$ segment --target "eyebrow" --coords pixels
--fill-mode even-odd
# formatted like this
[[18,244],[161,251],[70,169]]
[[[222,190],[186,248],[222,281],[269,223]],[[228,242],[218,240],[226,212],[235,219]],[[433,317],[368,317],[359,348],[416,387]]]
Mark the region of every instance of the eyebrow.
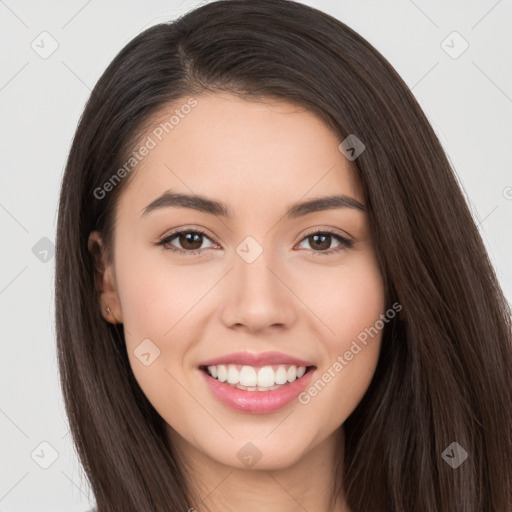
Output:
[[[188,208],[229,219],[235,218],[226,204],[200,195],[192,195],[174,192],[171,190],[167,190],[143,209],[141,217],[147,216],[150,212],[164,208],[173,207],[179,207]],[[367,210],[362,203],[351,197],[343,195],[332,195],[299,202],[292,205],[287,209],[284,215],[284,219],[293,219],[307,215],[312,213],[331,209],[344,208],[356,209],[363,212]]]

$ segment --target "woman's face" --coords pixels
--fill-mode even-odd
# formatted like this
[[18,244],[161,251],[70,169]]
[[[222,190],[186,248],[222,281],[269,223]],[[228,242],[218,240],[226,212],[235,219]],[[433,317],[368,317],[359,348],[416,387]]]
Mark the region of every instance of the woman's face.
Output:
[[[188,99],[159,114],[141,142],[150,148],[137,164],[131,182],[121,195],[116,220],[113,265],[105,276],[102,301],[124,325],[127,351],[133,372],[143,392],[168,425],[170,439],[208,458],[233,467],[284,468],[300,460],[321,443],[332,438],[367,390],[378,360],[382,332],[374,327],[384,312],[384,289],[365,211],[353,206],[365,201],[353,166],[337,148],[342,141],[315,115],[295,105],[277,100],[247,101],[226,93],[196,96],[196,107],[181,109]],[[333,201],[297,209],[302,202],[342,195],[349,201]],[[161,199],[164,193],[207,198],[202,201]],[[179,121],[166,133],[162,126],[178,109]],[[178,230],[186,232],[170,238]],[[235,388],[237,382],[247,389]]]

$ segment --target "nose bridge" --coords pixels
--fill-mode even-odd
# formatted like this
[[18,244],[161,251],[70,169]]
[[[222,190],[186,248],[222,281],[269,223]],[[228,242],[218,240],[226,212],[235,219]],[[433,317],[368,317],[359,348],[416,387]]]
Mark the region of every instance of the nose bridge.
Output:
[[272,257],[271,250],[268,248],[264,249],[255,239],[249,237],[236,248],[237,256],[234,264],[235,275],[241,286],[241,291],[248,286],[254,292],[266,294],[271,293],[273,297],[276,288],[275,277],[270,270],[274,265],[276,259]]
[[236,248],[228,293],[229,294],[223,314],[226,324],[243,323],[252,330],[261,329],[276,324],[289,324],[293,319],[293,296],[281,280],[285,281],[284,277],[277,278],[279,265],[270,248],[264,248],[254,237],[248,236]]

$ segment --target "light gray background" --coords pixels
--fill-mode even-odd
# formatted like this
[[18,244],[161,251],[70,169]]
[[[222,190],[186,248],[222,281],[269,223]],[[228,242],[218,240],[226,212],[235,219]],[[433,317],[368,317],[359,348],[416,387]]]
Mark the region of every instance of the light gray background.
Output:
[[[59,186],[71,140],[85,102],[99,76],[121,48],[146,27],[170,20],[200,3],[180,0],[125,1],[74,0],[65,2],[0,0],[0,31],[4,58],[0,67],[1,157],[0,224],[2,231],[2,257],[0,291],[2,346],[0,361],[0,512],[71,512],[88,510],[94,503],[72,446],[58,382],[55,348],[53,272],[53,253],[45,253],[45,236],[54,243]],[[334,15],[365,37],[390,61],[413,91],[428,116],[459,177],[509,302],[512,297],[512,180],[510,152],[512,137],[512,0],[451,1],[395,0],[390,2],[317,0],[303,2]],[[46,60],[30,47],[32,43],[48,50],[51,42],[40,33],[46,30],[60,45]],[[457,53],[463,43],[453,35],[443,42],[455,30],[470,44],[467,50],[455,59],[444,50]],[[47,470],[39,466],[52,462],[52,450],[41,442],[49,443],[59,456]]]

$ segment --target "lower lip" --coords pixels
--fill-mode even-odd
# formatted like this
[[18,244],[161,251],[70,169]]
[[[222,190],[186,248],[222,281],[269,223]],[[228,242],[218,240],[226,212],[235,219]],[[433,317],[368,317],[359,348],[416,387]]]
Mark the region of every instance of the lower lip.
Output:
[[277,411],[289,404],[306,388],[310,381],[315,368],[308,371],[300,378],[291,383],[286,384],[274,390],[266,391],[249,391],[241,390],[230,385],[223,383],[212,377],[205,371],[201,369],[199,370],[210,390],[217,398],[223,404],[237,411],[259,414],[269,413]]

